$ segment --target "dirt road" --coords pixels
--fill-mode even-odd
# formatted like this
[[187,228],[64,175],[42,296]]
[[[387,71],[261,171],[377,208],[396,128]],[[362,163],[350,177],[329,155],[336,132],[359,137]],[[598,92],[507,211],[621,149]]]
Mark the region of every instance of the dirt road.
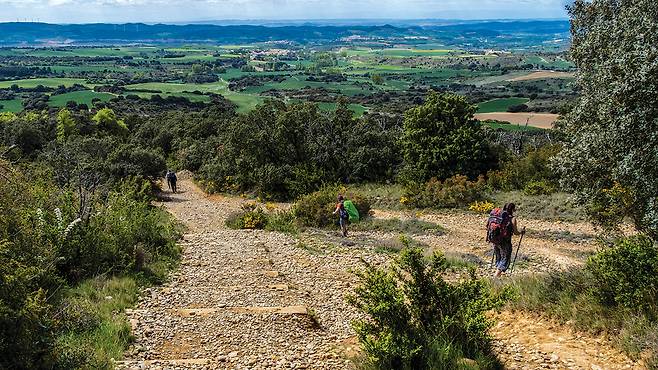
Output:
[[[190,180],[179,180],[181,192],[162,205],[188,227],[188,231],[181,243],[184,250],[181,265],[166,285],[143,290],[137,309],[127,311],[137,341],[117,367],[129,369],[272,369],[295,368],[322,369],[353,369],[355,365],[346,357],[359,351],[350,322],[358,317],[358,313],[344,301],[345,295],[352,291],[356,281],[350,270],[361,266],[360,257],[374,264],[385,264],[392,258],[367,246],[342,242],[330,231],[322,242],[316,237],[301,236],[301,240],[277,233],[229,230],[223,225],[227,216],[241,207],[242,199],[204,195]],[[564,328],[546,323],[533,317],[504,312],[500,315],[497,326],[493,331],[501,358],[510,368],[529,369],[617,369],[638,367],[600,339],[582,337]],[[555,224],[528,220],[525,224],[537,234],[529,233],[519,269],[519,273],[530,273],[581,264],[583,255],[595,249],[591,239],[591,228],[585,224]],[[486,273],[488,247],[482,243],[482,217],[452,213],[421,216],[448,228],[446,235],[422,237],[424,242],[447,252],[473,256],[484,261],[481,269]],[[406,213],[374,211],[375,218],[412,217]],[[367,237],[388,238],[396,235],[376,234]],[[354,233],[354,240],[365,237],[364,233]]]

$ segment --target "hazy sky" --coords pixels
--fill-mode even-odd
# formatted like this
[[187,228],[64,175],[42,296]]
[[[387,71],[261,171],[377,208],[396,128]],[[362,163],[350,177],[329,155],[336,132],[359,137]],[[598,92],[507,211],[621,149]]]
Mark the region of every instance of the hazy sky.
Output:
[[0,0],[0,21],[32,20],[44,22],[63,23],[120,22],[178,22],[229,19],[291,19],[390,18],[401,19],[424,18],[460,19],[537,18],[565,18],[564,4],[566,0],[192,0],[188,1],[174,0]]

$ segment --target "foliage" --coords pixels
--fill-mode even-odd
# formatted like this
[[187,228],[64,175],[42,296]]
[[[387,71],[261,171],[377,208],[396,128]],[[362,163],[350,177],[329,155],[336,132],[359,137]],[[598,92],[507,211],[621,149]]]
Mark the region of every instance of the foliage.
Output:
[[408,190],[407,198],[409,199],[408,204],[421,208],[451,208],[464,207],[468,206],[474,202],[485,198],[486,188],[484,177],[480,176],[477,181],[469,181],[466,176],[456,175],[443,181],[433,178],[421,188]]
[[92,121],[96,123],[100,129],[116,135],[128,135],[128,128],[125,122],[117,117],[115,113],[112,109],[108,108],[102,108],[92,117]]
[[545,194],[554,192],[558,179],[557,174],[551,169],[550,164],[551,158],[555,157],[560,153],[561,147],[556,145],[546,145],[538,148],[529,150],[520,156],[513,156],[506,160],[502,161],[500,169],[487,172],[487,182],[490,187],[495,190],[524,190],[531,183],[540,183],[544,191],[553,190]]
[[473,117],[476,107],[469,104],[464,97],[450,94],[440,94],[433,92],[428,95],[424,104],[406,112],[401,143],[404,166],[401,178],[403,182],[411,184],[419,184],[424,183],[434,177],[441,181],[457,174],[461,174],[471,178],[475,178],[495,165],[495,159],[487,143],[481,126]]
[[[114,357],[122,351],[128,334],[125,321],[115,325],[108,322],[115,315],[108,312],[97,317],[98,307],[92,302],[69,301],[66,293],[79,283],[102,274],[110,276],[121,274],[145,282],[162,280],[161,270],[155,267],[174,262],[180,252],[174,243],[180,234],[169,215],[141,200],[136,200],[131,193],[120,188],[101,194],[82,192],[76,187],[57,188],[52,182],[52,172],[40,166],[34,166],[24,169],[25,173],[4,163],[0,163],[0,209],[3,214],[0,225],[0,367],[17,368],[33,368],[59,366],[65,368],[74,363],[84,367],[78,360],[89,359],[89,351],[96,353],[105,345],[116,345]],[[103,329],[95,341],[90,341],[87,334]],[[70,338],[61,343],[62,336]]]
[[445,257],[437,252],[428,260],[424,259],[422,249],[406,247],[388,270],[379,269],[367,264],[364,271],[356,272],[362,283],[355,291],[355,295],[348,297],[348,301],[367,317],[363,320],[357,320],[353,324],[368,360],[378,369],[450,369],[459,368],[458,363],[464,357],[472,358],[491,357],[491,340],[488,331],[492,324],[485,313],[501,304],[501,297],[492,294],[485,282],[474,278],[460,283],[447,283],[441,276],[449,266]]
[[318,191],[304,196],[299,199],[293,207],[293,212],[298,223],[303,226],[308,227],[327,227],[336,224],[338,219],[333,213],[337,204],[337,195],[342,194],[346,200],[351,200],[357,208],[362,219],[366,217],[370,211],[370,201],[359,193],[350,191],[344,188],[332,186],[326,186]]
[[531,181],[526,184],[523,190],[525,194],[530,196],[545,195],[549,195],[555,192],[555,187],[546,181]]
[[389,127],[385,118],[381,122],[367,119],[355,120],[345,101],[341,101],[331,115],[319,110],[317,105],[308,103],[287,105],[278,101],[267,101],[252,111],[231,121],[222,135],[221,148],[213,157],[205,161],[200,167],[202,180],[213,181],[213,187],[219,191],[239,191],[254,190],[265,199],[286,199],[295,198],[318,189],[325,183],[340,181],[381,179],[392,174],[397,165],[396,125]]
[[[618,184],[627,191],[629,206],[621,210],[625,216],[630,217],[637,228],[655,239],[658,234],[658,136],[645,134],[657,131],[658,100],[655,95],[658,90],[658,51],[654,46],[658,41],[658,34],[655,30],[655,15],[658,10],[658,3],[650,0],[628,1],[603,0],[587,1],[578,0],[569,9],[572,20],[572,36],[571,58],[579,70],[575,81],[581,97],[560,124],[569,137],[561,156],[555,158],[554,165],[560,176],[561,184],[566,190],[575,194],[579,203],[596,215],[595,220],[601,216],[599,204],[602,191]],[[603,222],[604,227],[615,223]]]
[[494,203],[493,203],[489,201],[475,201],[469,205],[469,210],[470,210],[477,213],[487,213],[491,212],[494,208],[495,207]]
[[658,249],[654,243],[646,237],[638,236],[617,240],[612,247],[604,249],[588,260],[587,268],[592,274],[595,286],[600,287],[595,291],[602,303],[608,305],[619,305],[658,314]]
[[295,235],[299,232],[297,225],[295,221],[294,213],[291,211],[284,211],[280,210],[278,211],[270,212],[268,215],[268,220],[266,230],[271,231],[278,232]]
[[138,176],[146,178],[153,182],[162,177],[162,173],[166,172],[166,164],[162,155],[152,150],[141,148],[136,148],[128,144],[124,144],[118,146],[109,156],[107,160],[107,169],[110,175],[116,179]]
[[57,118],[57,139],[59,143],[65,142],[68,137],[75,133],[76,129],[76,122],[72,117],[71,112],[67,109],[63,109],[58,112]]
[[242,207],[242,212],[231,215],[226,222],[227,226],[233,229],[265,229],[268,223],[268,217],[262,207],[254,203],[245,203]]

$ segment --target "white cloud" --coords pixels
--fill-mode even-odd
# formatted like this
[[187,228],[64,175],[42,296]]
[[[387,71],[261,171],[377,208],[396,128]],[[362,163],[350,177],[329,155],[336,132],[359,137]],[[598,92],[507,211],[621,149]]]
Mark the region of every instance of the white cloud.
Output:
[[137,21],[151,22],[156,21],[164,22],[229,19],[268,19],[381,18],[544,18],[563,17],[565,0],[190,0],[186,1],[172,0],[0,0],[3,11],[0,15],[0,21],[20,19],[37,19],[50,22],[114,22]]

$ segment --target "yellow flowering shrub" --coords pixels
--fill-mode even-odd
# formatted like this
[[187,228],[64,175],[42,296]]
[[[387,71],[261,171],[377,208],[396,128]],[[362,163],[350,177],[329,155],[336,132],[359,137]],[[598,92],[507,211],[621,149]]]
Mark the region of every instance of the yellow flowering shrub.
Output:
[[470,210],[477,213],[489,213],[495,206],[492,202],[486,201],[475,201],[469,205],[469,210]]

